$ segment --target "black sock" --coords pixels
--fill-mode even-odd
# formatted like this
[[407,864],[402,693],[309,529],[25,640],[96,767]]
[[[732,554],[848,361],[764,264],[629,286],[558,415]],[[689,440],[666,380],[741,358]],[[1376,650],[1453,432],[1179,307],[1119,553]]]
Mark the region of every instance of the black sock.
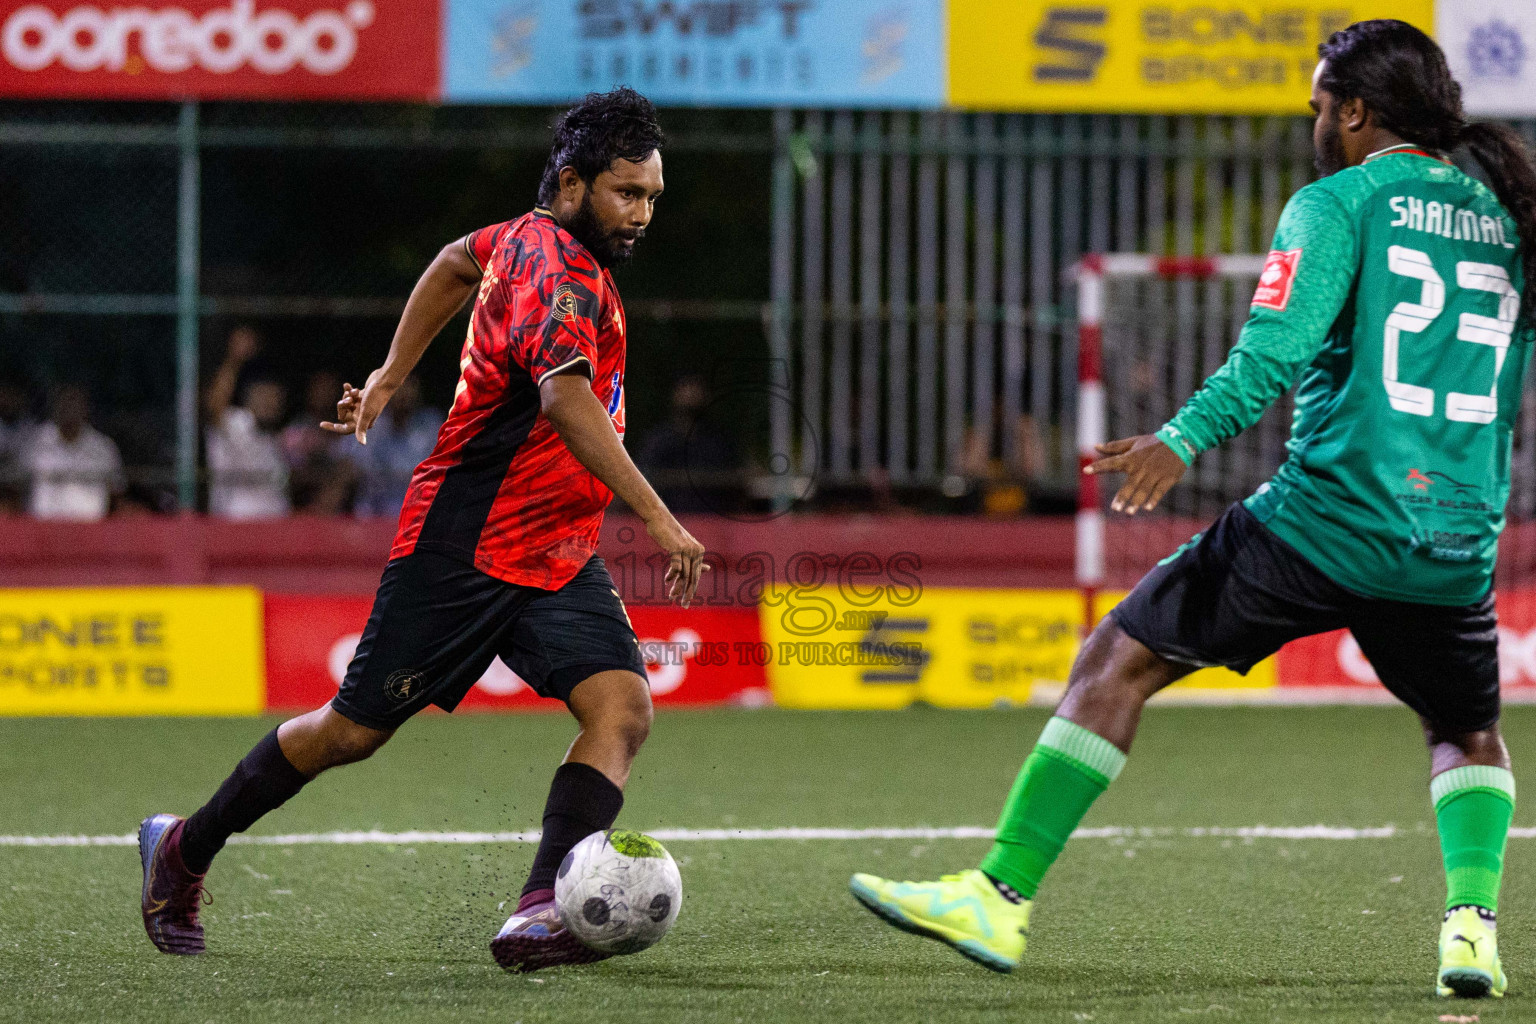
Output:
[[243,758],[209,801],[186,821],[181,838],[181,858],[190,872],[203,874],[231,834],[244,831],[262,816],[283,804],[310,780],[297,770],[282,752],[275,729],[268,734]]
[[985,875],[988,879],[1002,896],[1010,902],[1014,904],[1021,904],[1025,902],[1024,896],[1007,884],[997,879],[990,875]]
[[623,805],[623,793],[599,770],[583,763],[571,762],[560,766],[554,775],[543,817],[543,833],[523,894],[552,888],[560,865],[571,848],[588,835],[610,828]]

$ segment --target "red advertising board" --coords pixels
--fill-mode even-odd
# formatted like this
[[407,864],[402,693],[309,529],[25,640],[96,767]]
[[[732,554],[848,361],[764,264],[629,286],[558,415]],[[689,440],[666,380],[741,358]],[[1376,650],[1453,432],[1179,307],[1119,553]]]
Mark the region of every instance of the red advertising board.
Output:
[[[647,658],[652,695],[657,705],[756,704],[768,701],[767,670],[752,657],[762,640],[756,607],[678,609],[670,607],[631,607],[630,615]],[[366,597],[267,594],[265,600],[268,710],[309,710],[334,697],[365,623],[373,600]],[[541,698],[498,659],[466,696],[460,707],[474,710],[557,709],[560,705]]]
[[[1376,689],[1380,687],[1379,679],[1349,632],[1342,630],[1303,638],[1286,645],[1278,655],[1279,684],[1283,687],[1334,687]],[[1499,618],[1499,659],[1502,689],[1507,693],[1511,691],[1536,692],[1536,591],[1524,590],[1499,591],[1497,599]],[[1403,642],[1411,645],[1415,638],[1405,635]]]
[[268,99],[429,99],[439,92],[441,14],[439,0],[149,0],[143,4],[121,0],[0,0],[0,96],[29,97]]

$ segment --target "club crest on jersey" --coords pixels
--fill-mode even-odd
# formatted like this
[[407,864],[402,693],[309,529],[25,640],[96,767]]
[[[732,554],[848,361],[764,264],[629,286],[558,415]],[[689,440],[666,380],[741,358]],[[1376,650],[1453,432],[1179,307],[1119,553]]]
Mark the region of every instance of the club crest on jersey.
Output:
[[564,322],[571,322],[578,314],[577,297],[569,284],[561,284],[556,289],[551,301],[551,315],[557,320]]
[[1296,249],[1287,251],[1271,251],[1266,259],[1251,305],[1279,311],[1286,310],[1303,250]]

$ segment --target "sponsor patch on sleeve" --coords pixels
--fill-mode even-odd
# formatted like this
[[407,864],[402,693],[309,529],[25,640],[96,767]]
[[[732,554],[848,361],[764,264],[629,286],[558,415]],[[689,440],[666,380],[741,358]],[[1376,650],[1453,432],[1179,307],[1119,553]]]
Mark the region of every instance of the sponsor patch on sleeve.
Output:
[[1296,249],[1287,251],[1271,251],[1266,260],[1251,305],[1283,312],[1287,307],[1296,273],[1303,250]]

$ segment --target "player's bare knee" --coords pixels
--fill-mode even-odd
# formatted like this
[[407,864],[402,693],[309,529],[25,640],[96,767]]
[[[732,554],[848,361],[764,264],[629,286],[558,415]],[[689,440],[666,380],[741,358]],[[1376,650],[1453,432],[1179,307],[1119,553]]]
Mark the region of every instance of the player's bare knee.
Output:
[[392,736],[392,732],[379,730],[364,726],[333,713],[325,726],[325,767],[335,767],[365,760],[378,750]]
[[613,737],[635,753],[648,736],[653,716],[649,685],[643,676],[631,672],[613,671],[597,674],[584,681],[573,691],[570,706],[584,733]]
[[1091,633],[1073,667],[1069,681],[1069,691],[1080,699],[1100,703],[1142,703],[1165,685],[1167,662],[1124,633],[1112,619],[1104,619]]
[[614,729],[632,757],[637,753],[648,737],[652,725],[654,714],[648,692],[638,692],[617,709],[613,719]]
[[386,738],[385,734],[374,733],[370,735],[354,733],[348,736],[341,746],[339,752],[343,758],[342,763],[355,763],[371,757],[383,744]]

